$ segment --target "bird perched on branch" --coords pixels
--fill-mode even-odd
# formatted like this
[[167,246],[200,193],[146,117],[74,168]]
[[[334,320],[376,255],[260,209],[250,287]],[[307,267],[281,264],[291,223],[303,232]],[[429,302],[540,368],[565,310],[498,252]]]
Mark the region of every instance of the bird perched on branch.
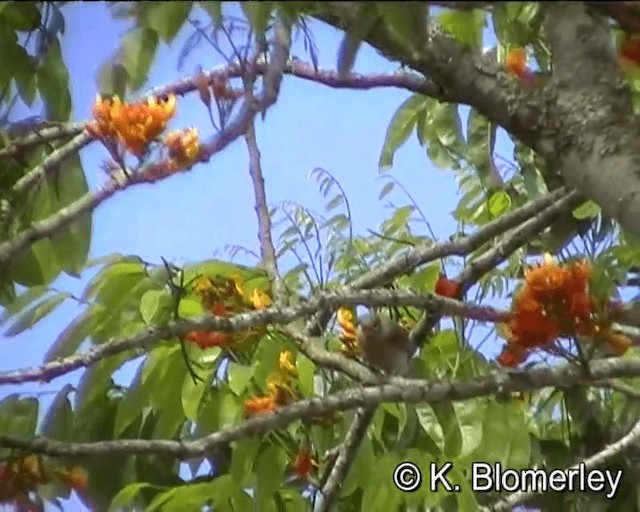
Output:
[[375,314],[370,314],[359,322],[356,333],[356,339],[361,349],[364,360],[371,365],[380,369],[391,375],[407,376],[411,369],[411,360],[417,348],[415,344],[410,338],[408,332],[393,320],[381,317]]

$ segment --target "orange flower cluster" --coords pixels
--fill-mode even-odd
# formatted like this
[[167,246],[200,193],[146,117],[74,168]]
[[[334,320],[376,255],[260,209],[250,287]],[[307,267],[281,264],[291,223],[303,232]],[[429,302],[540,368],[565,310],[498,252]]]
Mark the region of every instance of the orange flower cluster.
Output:
[[295,363],[295,356],[291,351],[285,350],[280,353],[278,363],[277,369],[270,374],[267,379],[267,388],[268,392],[266,396],[250,398],[244,403],[244,409],[246,417],[250,417],[260,414],[265,414],[273,412],[278,408],[286,405],[297,399],[299,395],[295,389],[295,385],[294,381],[299,377]]
[[317,461],[313,458],[311,447],[307,446],[299,449],[292,464],[293,470],[297,477],[302,480],[307,481],[314,470],[317,469],[318,465]]
[[508,52],[505,59],[505,67],[508,73],[516,77],[526,86],[532,86],[535,82],[535,74],[527,65],[527,55],[525,49],[519,47],[515,47]]
[[30,493],[35,493],[38,487],[49,484],[52,480],[51,473],[62,483],[80,492],[86,488],[87,482],[87,475],[81,468],[75,467],[68,469],[55,469],[49,472],[43,462],[42,458],[33,454],[12,459],[0,465],[0,504],[13,504],[16,510],[38,510],[37,505],[30,499]]
[[345,308],[340,308],[337,313],[337,321],[342,329],[342,332],[339,336],[340,341],[343,343],[342,352],[349,357],[356,357],[360,352],[356,337],[356,330],[354,313],[351,309]]
[[165,138],[164,142],[169,151],[170,162],[172,163],[176,170],[193,162],[196,158],[199,152],[200,144],[197,128],[190,128],[185,130],[176,130],[169,133]]
[[[271,299],[267,294],[257,289],[253,290],[251,294],[245,294],[242,281],[239,277],[233,278],[227,278],[218,276],[213,278],[201,277],[194,282],[194,292],[200,299],[205,310],[209,312],[214,316],[226,316],[244,311],[263,309],[271,305]],[[248,346],[262,337],[265,332],[265,327],[254,327],[242,332],[206,331],[191,331],[184,335],[184,339],[193,342],[202,349],[210,347],[230,347],[233,343],[234,349],[241,349]]]
[[590,293],[589,284],[593,269],[588,261],[575,261],[562,266],[546,254],[542,264],[526,269],[524,284],[515,298],[509,320],[502,326],[502,332],[508,343],[497,359],[502,366],[513,367],[525,361],[530,350],[537,347],[547,347],[559,337],[570,337],[576,335],[592,336],[596,339],[608,343],[618,353],[627,349],[618,337],[595,319],[595,302]]
[[123,103],[118,97],[110,98],[103,98],[98,96],[93,108],[94,121],[86,128],[93,136],[105,138],[115,138],[126,148],[137,156],[142,156],[145,152],[149,143],[164,131],[168,122],[175,114],[176,97],[172,95],[165,99],[148,98],[147,100],[131,103]]
[[626,65],[628,63],[636,66],[640,65],[640,34],[633,34],[625,33],[619,51],[619,57],[621,61],[621,64]]
[[446,278],[444,274],[440,274],[436,283],[435,288],[435,293],[444,297],[456,299],[460,299],[462,295],[462,285],[460,282]]

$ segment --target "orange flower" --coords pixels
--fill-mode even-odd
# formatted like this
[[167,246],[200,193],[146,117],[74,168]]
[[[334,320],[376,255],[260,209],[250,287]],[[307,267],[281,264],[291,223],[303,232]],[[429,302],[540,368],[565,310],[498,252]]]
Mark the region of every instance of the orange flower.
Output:
[[175,115],[176,96],[172,95],[165,99],[158,99],[151,97],[146,100],[132,103],[123,103],[118,97],[112,98],[103,98],[98,96],[93,108],[93,113],[95,121],[89,128],[90,133],[104,137],[116,137],[130,151],[138,156],[143,155],[149,143],[165,129],[169,120]]
[[81,468],[77,466],[68,469],[55,470],[55,473],[58,479],[73,489],[81,491],[86,489],[88,478],[87,473]]
[[289,404],[295,399],[296,395],[291,382],[291,377],[279,370],[271,373],[267,379],[267,387],[269,396],[273,397],[275,403],[279,406],[283,406]]
[[623,355],[633,344],[630,338],[623,334],[614,332],[609,329],[606,329],[596,336],[595,335],[596,340],[606,343],[611,352],[616,355]]
[[525,50],[520,47],[515,47],[508,52],[505,59],[505,67],[508,73],[520,79],[523,84],[529,86],[534,85],[535,79],[535,75],[531,69],[527,65],[527,55]]
[[193,289],[195,294],[202,298],[204,297],[213,291],[213,284],[209,278],[203,276],[199,276],[201,277],[196,278],[193,284]]
[[200,146],[198,132],[197,128],[190,128],[185,130],[176,130],[169,133],[165,138],[164,142],[168,149],[171,160],[175,162],[177,166],[182,167],[194,161],[199,153]]
[[435,293],[445,297],[457,299],[461,297],[462,288],[462,284],[454,280],[451,280],[445,277],[444,274],[440,274],[436,283],[435,288]]
[[254,289],[251,295],[249,300],[252,306],[256,309],[264,309],[270,306],[272,302],[271,298],[265,293],[257,289]]
[[624,59],[635,65],[640,65],[640,34],[635,34],[625,33],[624,38],[621,44],[619,51],[619,55],[621,59]]
[[514,366],[524,361],[528,350],[537,347],[545,347],[553,342],[559,337],[568,337],[578,334],[592,334],[594,327],[594,301],[589,292],[589,280],[592,274],[591,264],[586,261],[576,261],[562,266],[552,259],[549,255],[545,255],[543,263],[524,270],[525,282],[515,298],[510,317],[502,327],[502,335],[507,339],[507,345],[497,361],[505,366]]
[[356,356],[359,352],[359,347],[357,346],[356,335],[356,328],[354,322],[354,314],[349,308],[340,308],[337,313],[337,321],[342,329],[342,333],[338,336],[344,347],[341,349],[349,356]]
[[280,353],[279,358],[279,365],[280,371],[289,376],[293,378],[297,378],[299,374],[295,365],[295,355],[290,350],[285,350]]
[[505,367],[515,367],[517,366],[526,360],[526,350],[522,348],[516,344],[509,344],[504,347],[497,359],[499,364]]
[[299,449],[292,464],[296,476],[302,480],[308,480],[311,473],[317,465],[317,463],[312,456],[312,451],[310,447],[306,447]]
[[219,331],[213,331],[209,332],[203,331],[189,331],[184,337],[185,340],[192,341],[202,349],[205,349],[211,347],[224,347],[229,345],[232,340],[230,333]]
[[248,417],[252,417],[256,415],[263,414],[268,414],[273,412],[278,408],[273,396],[266,396],[264,397],[257,397],[251,398],[245,401],[244,408],[245,415]]

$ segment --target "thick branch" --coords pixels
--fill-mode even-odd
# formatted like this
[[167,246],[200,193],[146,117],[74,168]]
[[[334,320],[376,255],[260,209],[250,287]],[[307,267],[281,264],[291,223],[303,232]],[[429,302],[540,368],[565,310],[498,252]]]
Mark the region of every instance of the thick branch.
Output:
[[[531,101],[529,94],[511,80],[500,68],[497,62],[483,57],[479,51],[471,51],[436,29],[430,29],[428,42],[417,56],[410,55],[406,48],[399,43],[383,22],[375,25],[365,39],[369,44],[388,58],[400,62],[427,77],[438,86],[441,92],[440,96],[444,101],[470,105],[493,122],[502,126],[528,145],[532,145],[538,137],[545,125],[544,110],[535,102]],[[351,25],[359,14],[359,2],[325,2],[323,6],[323,13],[313,15],[318,19],[342,30]]]
[[552,166],[559,169],[567,184],[577,189],[585,196],[595,201],[607,215],[617,220],[623,228],[636,235],[640,235],[640,153],[638,149],[640,130],[633,110],[628,87],[622,82],[620,70],[611,41],[611,32],[604,18],[590,15],[584,2],[564,2],[550,5],[546,26],[551,46],[554,72],[552,82],[556,98],[550,114],[552,128],[548,137],[534,146],[546,157]]
[[120,453],[137,454],[152,453],[169,455],[182,459],[201,456],[214,449],[236,440],[259,435],[269,431],[284,428],[295,420],[312,417],[385,402],[436,403],[445,400],[461,400],[503,393],[531,391],[548,387],[567,387],[619,377],[631,377],[640,376],[640,358],[613,358],[592,362],[588,376],[582,367],[566,364],[553,368],[544,368],[494,373],[490,375],[471,379],[445,379],[423,380],[392,378],[389,384],[376,387],[358,387],[323,397],[312,397],[292,404],[271,415],[254,418],[192,441],[150,440],[120,440],[83,443],[67,443],[44,438],[26,439],[0,435],[0,446],[53,456],[97,456]]

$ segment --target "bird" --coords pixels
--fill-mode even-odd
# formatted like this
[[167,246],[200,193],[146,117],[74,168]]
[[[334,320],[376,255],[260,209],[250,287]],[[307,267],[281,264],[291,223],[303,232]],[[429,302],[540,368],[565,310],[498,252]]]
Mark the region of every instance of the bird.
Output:
[[370,313],[359,322],[356,332],[356,340],[361,350],[363,359],[372,366],[384,371],[387,375],[407,376],[411,369],[411,360],[417,348],[416,344],[410,339],[409,333],[393,320]]

